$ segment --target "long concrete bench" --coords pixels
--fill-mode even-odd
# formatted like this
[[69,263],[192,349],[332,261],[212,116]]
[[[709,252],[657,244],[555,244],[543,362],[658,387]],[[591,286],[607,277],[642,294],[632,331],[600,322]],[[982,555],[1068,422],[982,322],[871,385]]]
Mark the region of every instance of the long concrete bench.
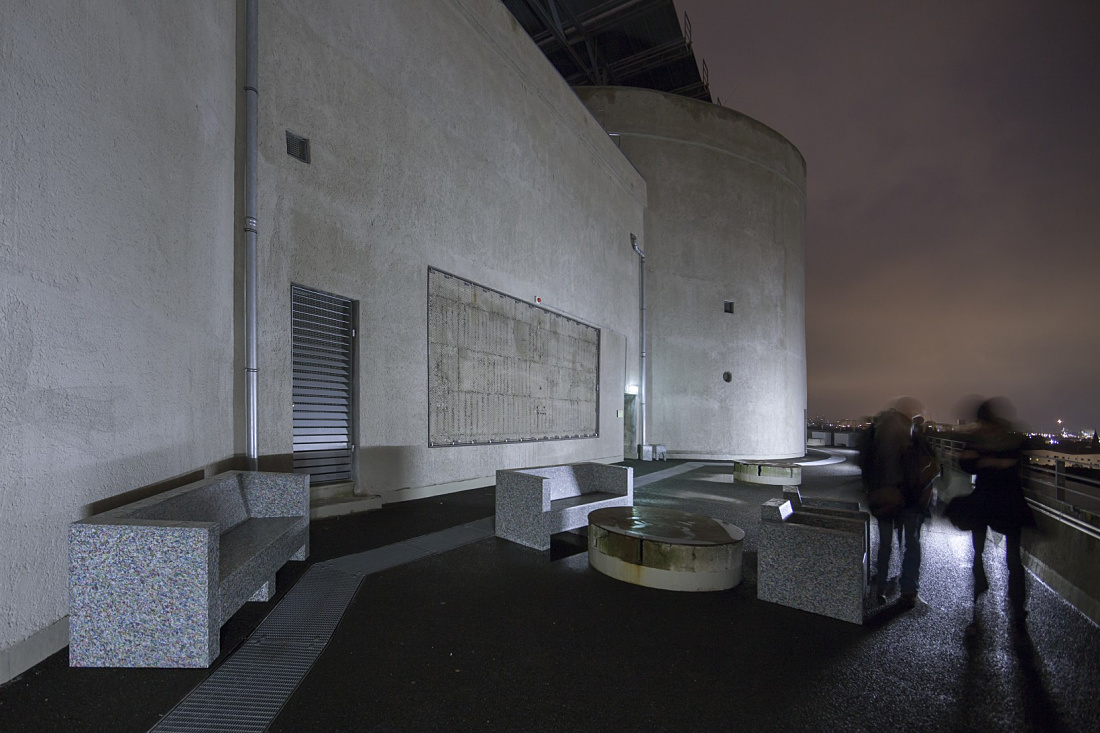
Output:
[[70,665],[76,667],[209,667],[220,653],[220,628],[246,601],[267,601],[274,595],[276,571],[289,560],[304,560],[309,553],[309,475],[230,471],[71,524],[69,535],[70,561]]
[[796,504],[788,498],[767,500],[761,507],[761,531],[758,553],[757,595],[760,599],[859,624],[863,624],[863,601],[867,585],[869,556],[868,541],[870,515],[865,512],[806,503]]
[[588,462],[582,463],[496,471],[496,536],[539,550],[550,549],[550,535],[587,525],[590,511],[607,507],[633,505],[633,468]]

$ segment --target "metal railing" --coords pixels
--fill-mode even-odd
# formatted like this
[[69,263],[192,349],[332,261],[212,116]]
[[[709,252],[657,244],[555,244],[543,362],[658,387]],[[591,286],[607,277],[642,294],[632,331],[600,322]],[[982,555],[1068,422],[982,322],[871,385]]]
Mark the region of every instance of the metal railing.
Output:
[[[1094,536],[1100,537],[1100,480],[1088,476],[1067,472],[1067,466],[1081,465],[1070,459],[1055,459],[1052,466],[1038,465],[1036,456],[1028,452],[1024,453],[1025,462],[1021,469],[1021,478],[1027,499],[1032,508],[1076,527]],[[961,473],[968,473],[958,467],[957,456],[965,447],[965,443],[959,440],[931,437],[929,441],[936,451],[942,465]]]

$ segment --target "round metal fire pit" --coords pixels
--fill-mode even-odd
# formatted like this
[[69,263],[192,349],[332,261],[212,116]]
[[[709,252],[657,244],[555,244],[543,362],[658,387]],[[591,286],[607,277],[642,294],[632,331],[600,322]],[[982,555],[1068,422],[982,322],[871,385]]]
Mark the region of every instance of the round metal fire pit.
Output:
[[595,569],[613,578],[648,587],[680,591],[712,591],[730,589],[740,583],[744,530],[711,517],[670,509],[643,507],[611,507],[590,512],[588,519],[589,564]]

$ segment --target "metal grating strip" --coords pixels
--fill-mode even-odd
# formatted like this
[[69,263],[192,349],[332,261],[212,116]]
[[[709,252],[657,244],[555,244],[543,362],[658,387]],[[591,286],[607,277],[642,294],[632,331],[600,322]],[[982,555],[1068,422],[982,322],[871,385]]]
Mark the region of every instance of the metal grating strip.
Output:
[[447,551],[494,535],[493,521],[490,517],[403,542],[313,565],[277,605],[247,640],[155,726],[149,733],[205,733],[213,731],[251,732],[262,733],[270,724],[308,672],[327,644],[355,595],[364,575]]
[[169,733],[196,733],[200,731],[264,731],[304,677],[327,643],[355,594],[362,579],[316,564],[308,570],[243,645],[151,730]]

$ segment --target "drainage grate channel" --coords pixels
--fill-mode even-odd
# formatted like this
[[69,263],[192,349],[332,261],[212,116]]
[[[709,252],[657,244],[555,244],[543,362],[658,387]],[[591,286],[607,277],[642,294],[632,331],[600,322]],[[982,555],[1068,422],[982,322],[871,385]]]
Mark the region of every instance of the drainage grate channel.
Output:
[[242,645],[153,728],[150,733],[194,733],[214,731],[263,732],[271,723],[327,645],[365,575],[453,549],[494,535],[492,517],[373,550],[316,564],[310,568]]
[[263,731],[271,722],[325,647],[356,592],[362,578],[316,565],[309,569],[254,632],[247,641],[151,730],[160,732],[173,733],[208,731]]

